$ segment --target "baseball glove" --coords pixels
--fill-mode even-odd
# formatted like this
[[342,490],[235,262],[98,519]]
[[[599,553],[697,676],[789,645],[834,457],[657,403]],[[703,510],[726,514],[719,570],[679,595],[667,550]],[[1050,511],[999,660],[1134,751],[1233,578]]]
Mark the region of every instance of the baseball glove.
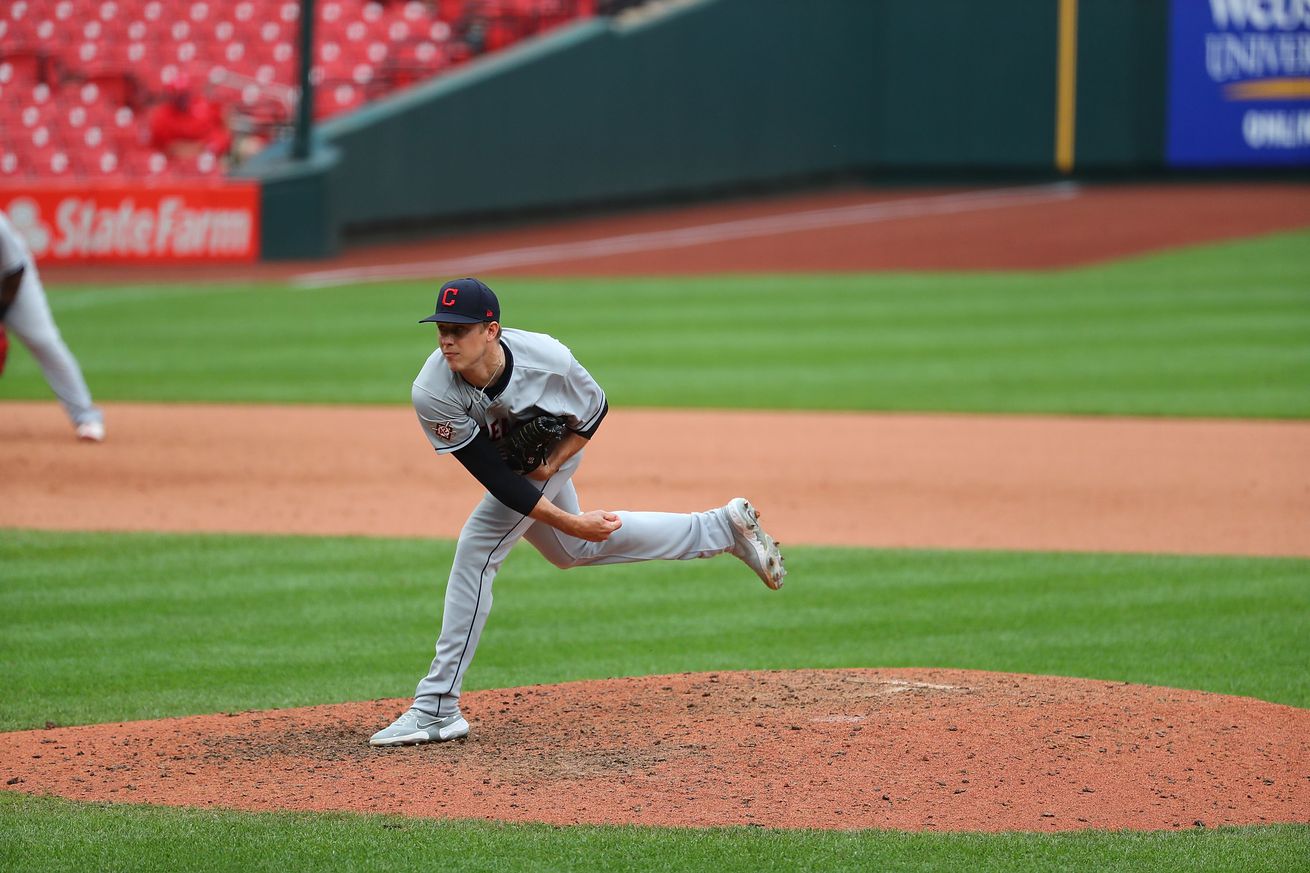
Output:
[[495,444],[511,470],[521,475],[532,472],[544,462],[553,448],[565,436],[566,426],[561,419],[548,415],[541,415],[524,423]]

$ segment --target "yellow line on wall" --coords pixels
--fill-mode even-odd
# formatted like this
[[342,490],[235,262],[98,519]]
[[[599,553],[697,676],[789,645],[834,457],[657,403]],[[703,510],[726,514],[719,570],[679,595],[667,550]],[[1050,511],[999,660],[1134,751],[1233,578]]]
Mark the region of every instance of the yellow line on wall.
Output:
[[1061,173],[1068,174],[1072,172],[1074,164],[1074,138],[1076,107],[1077,30],[1078,5],[1077,0],[1059,0],[1057,106],[1055,164]]
[[1282,78],[1258,80],[1229,84],[1224,89],[1226,99],[1239,101],[1254,100],[1293,100],[1310,98],[1310,77],[1286,77]]

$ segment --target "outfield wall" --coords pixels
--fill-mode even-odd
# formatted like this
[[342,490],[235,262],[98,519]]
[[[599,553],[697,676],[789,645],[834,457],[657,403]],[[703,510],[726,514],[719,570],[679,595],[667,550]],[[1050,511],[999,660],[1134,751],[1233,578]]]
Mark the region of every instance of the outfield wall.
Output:
[[[269,258],[328,255],[344,237],[405,225],[713,193],[842,176],[874,178],[1055,175],[1060,13],[1077,8],[1077,95],[1073,123],[1074,169],[1133,173],[1162,167],[1167,0],[1098,0],[1076,4],[1054,0],[690,0],[645,21],[594,19],[556,31],[322,126],[317,135],[335,154],[315,170],[271,179],[265,191],[264,251]],[[278,148],[250,165],[254,176],[277,174]],[[314,215],[310,233],[296,215]]]

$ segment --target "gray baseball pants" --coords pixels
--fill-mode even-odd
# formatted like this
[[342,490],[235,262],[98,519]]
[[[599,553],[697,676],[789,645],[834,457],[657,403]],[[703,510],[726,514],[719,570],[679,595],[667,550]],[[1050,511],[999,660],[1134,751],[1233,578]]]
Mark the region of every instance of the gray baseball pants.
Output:
[[102,421],[102,413],[95,407],[77,361],[63,340],[54,320],[35,266],[29,263],[25,270],[18,293],[5,316],[4,322],[6,330],[26,345],[37,362],[46,380],[74,425]]
[[[462,528],[446,591],[441,632],[429,673],[417,686],[414,707],[441,717],[457,712],[463,677],[472,659],[492,605],[492,583],[505,558],[520,538],[525,538],[548,560],[560,568],[654,560],[681,560],[712,557],[725,552],[733,543],[732,527],[723,508],[688,514],[652,512],[617,512],[623,525],[604,542],[591,542],[571,537],[512,510],[487,493]],[[583,456],[580,452],[546,483],[542,493],[560,508],[576,514],[580,509],[572,478]]]

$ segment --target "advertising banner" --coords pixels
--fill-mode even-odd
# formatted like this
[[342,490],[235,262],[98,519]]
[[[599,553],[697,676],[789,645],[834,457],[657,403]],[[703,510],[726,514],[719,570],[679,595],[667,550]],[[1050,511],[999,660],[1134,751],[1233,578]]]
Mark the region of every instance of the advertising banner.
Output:
[[74,186],[51,183],[0,187],[0,205],[16,229],[23,235],[38,263],[108,263],[253,262],[259,255],[260,223],[259,185],[247,183],[160,186],[152,185]]
[[1178,166],[1310,166],[1310,0],[1172,0],[1167,155],[1170,164]]

